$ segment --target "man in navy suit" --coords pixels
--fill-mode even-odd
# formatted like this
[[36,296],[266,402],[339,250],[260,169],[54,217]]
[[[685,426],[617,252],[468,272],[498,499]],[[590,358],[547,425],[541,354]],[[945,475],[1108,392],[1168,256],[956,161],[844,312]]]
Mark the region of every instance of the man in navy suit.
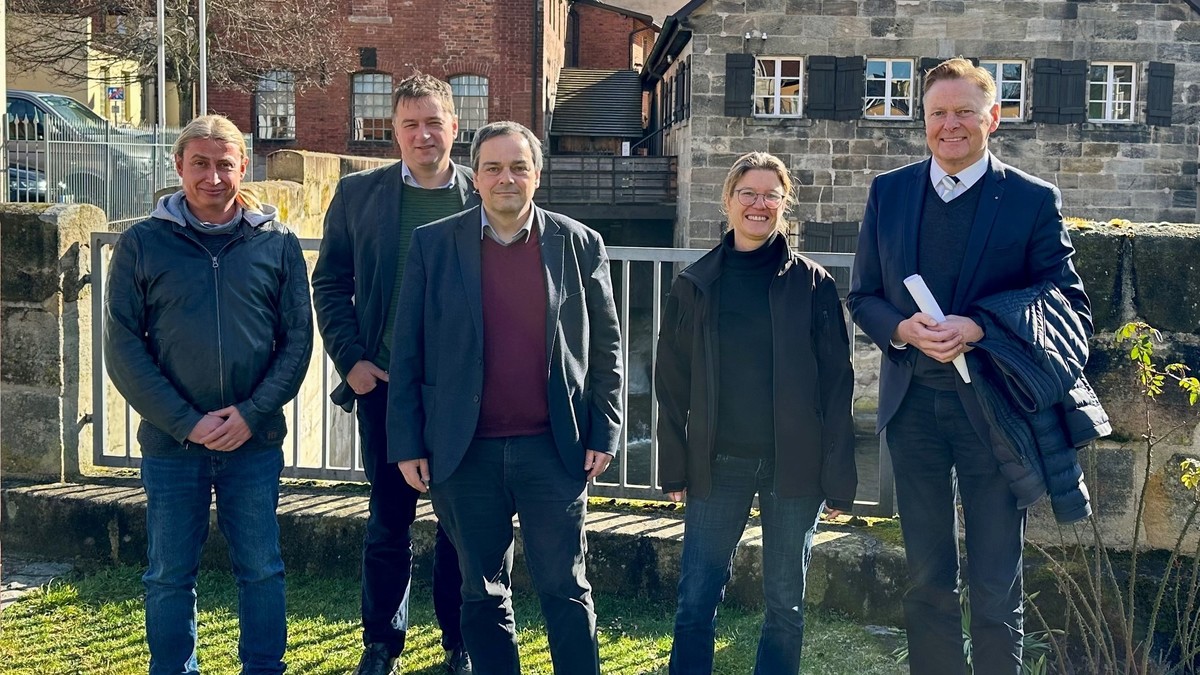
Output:
[[[950,363],[984,337],[979,324],[969,316],[974,301],[996,293],[1051,281],[1065,294],[1090,335],[1092,324],[1088,300],[1072,263],[1073,250],[1060,213],[1060,192],[1052,185],[1004,164],[988,152],[988,137],[1000,124],[992,76],[963,58],[947,60],[928,72],[923,89],[926,135],[932,158],[877,176],[872,185],[862,225],[848,304],[855,322],[883,350],[877,426],[891,450],[911,584],[904,600],[911,673],[945,675],[965,674],[958,583],[959,566],[956,492],[962,505],[965,523],[974,674],[1020,673],[1022,625],[1022,550],[1025,520],[992,452],[991,433],[975,394]],[[941,324],[919,310],[902,281],[915,272],[923,277],[947,318]]]
[[477,675],[520,675],[510,585],[514,539],[512,515],[519,516],[526,560],[545,617],[554,671],[561,675],[599,675],[595,614],[585,571],[586,485],[605,470],[617,448],[622,414],[622,366],[620,338],[606,251],[600,236],[582,224],[533,205],[542,165],[540,142],[527,128],[513,122],[496,122],[477,130],[470,152],[482,205],[415,230],[400,293],[391,353],[387,427],[389,454],[413,489],[430,492],[435,511],[459,553],[463,582],[462,630]]

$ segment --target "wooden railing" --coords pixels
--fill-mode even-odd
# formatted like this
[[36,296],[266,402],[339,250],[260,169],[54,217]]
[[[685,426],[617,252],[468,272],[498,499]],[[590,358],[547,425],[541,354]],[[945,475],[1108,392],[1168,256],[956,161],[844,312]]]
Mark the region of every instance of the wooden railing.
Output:
[[545,158],[540,187],[535,198],[538,203],[545,204],[634,205],[674,205],[677,195],[677,162],[674,156],[580,156],[560,155]]

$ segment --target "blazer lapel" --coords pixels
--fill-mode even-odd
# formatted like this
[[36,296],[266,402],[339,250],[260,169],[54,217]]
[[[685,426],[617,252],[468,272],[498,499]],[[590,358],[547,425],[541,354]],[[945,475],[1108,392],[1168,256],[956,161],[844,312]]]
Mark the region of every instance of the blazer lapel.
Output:
[[976,272],[979,268],[986,244],[998,213],[1004,190],[1002,183],[1004,176],[1003,165],[993,156],[989,154],[989,169],[981,179],[983,183],[980,199],[967,242],[953,300],[946,313],[959,313],[964,309],[962,305],[970,288]]
[[479,207],[464,213],[460,218],[455,233],[455,242],[467,307],[474,323],[477,335],[483,336],[481,260],[481,242],[482,224]]
[[922,218],[926,184],[929,180],[930,163],[933,159],[928,159],[917,166],[908,183],[904,188],[897,205],[903,226],[903,271],[905,277],[918,272],[918,255],[920,223]]
[[376,183],[374,193],[371,197],[379,215],[378,223],[379,249],[377,253],[380,257],[380,292],[376,294],[379,316],[384,317],[388,316],[388,305],[391,301],[395,291],[399,252],[399,239],[401,204],[403,192],[403,186],[401,162],[398,161],[387,169],[381,179]]
[[545,212],[535,205],[535,221],[534,226],[539,228],[539,238],[542,260],[545,272],[547,295],[546,329],[547,365],[548,371],[553,358],[556,334],[558,329],[560,308],[563,300],[562,290],[564,269],[564,237],[557,223],[546,217]]

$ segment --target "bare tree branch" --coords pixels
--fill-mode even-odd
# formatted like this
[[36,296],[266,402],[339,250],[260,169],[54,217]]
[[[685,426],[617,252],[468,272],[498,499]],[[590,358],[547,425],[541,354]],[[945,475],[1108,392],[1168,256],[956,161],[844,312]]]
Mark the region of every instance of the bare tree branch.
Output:
[[[343,43],[337,22],[338,0],[208,0],[208,83],[252,92],[260,75],[270,71],[292,72],[297,89],[324,88],[335,75],[352,70],[351,50]],[[141,64],[143,75],[153,77],[157,66],[156,0],[7,0],[8,18],[17,29],[6,32],[8,61],[19,68],[40,69],[63,81],[85,78],[88,69],[79,67],[89,59],[102,65],[128,60]],[[191,111],[192,90],[200,75],[196,1],[192,0],[166,0],[165,41],[168,79],[179,83],[180,111]]]

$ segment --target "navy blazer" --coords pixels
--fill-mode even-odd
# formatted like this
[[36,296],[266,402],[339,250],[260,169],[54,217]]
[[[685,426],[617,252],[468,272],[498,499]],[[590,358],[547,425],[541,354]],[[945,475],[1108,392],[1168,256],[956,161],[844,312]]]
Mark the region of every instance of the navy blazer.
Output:
[[[1059,190],[1051,184],[1005,164],[989,153],[990,166],[982,178],[980,201],[968,238],[953,300],[948,303],[940,299],[944,313],[964,315],[976,300],[998,293],[1049,282],[1059,289],[1072,305],[1089,337],[1093,329],[1090,307],[1082,282],[1071,261],[1074,252],[1060,212],[1061,198]],[[880,375],[877,433],[882,431],[899,407],[911,381],[917,349],[894,349],[890,342],[898,323],[919,311],[902,280],[917,272],[919,230],[932,158],[879,175],[873,180],[859,237],[847,304],[855,322],[884,351]],[[975,427],[979,430],[978,404],[960,382],[959,392]]]
[[[338,182],[334,195],[326,211],[319,255],[312,274],[313,303],[324,348],[343,380],[330,394],[332,401],[350,412],[356,394],[343,379],[358,361],[373,359],[378,353],[397,275],[399,228],[403,194],[402,162],[347,175]],[[455,185],[467,209],[479,204],[479,195],[474,192],[473,173],[470,168],[455,165]]]
[[[456,470],[475,434],[481,406],[483,379],[483,334],[480,206],[414,230],[399,299],[390,361],[387,425],[389,462],[429,458],[431,482],[444,481]],[[616,454],[622,420],[622,373],[621,342],[606,250],[599,234],[568,217],[533,206],[546,282],[547,395],[552,434],[566,470],[583,480],[586,449]]]

